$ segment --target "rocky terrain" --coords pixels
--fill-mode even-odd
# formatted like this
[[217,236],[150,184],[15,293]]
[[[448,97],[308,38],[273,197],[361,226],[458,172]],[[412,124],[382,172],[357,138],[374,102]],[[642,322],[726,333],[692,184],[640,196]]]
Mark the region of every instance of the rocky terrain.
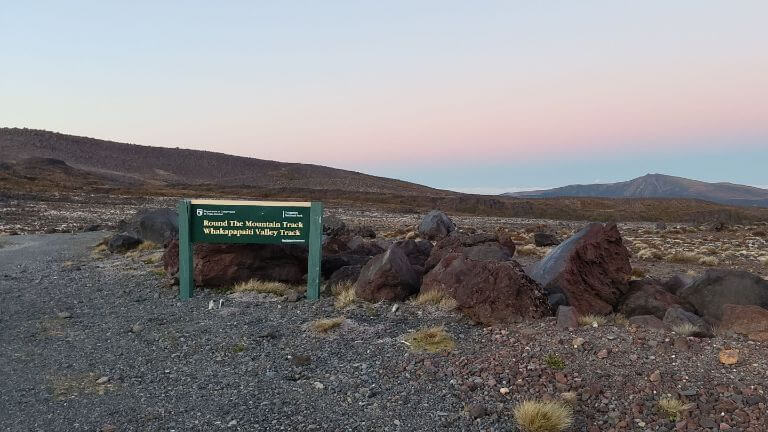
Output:
[[[89,219],[74,211],[57,213],[57,230],[78,231],[73,233],[0,236],[0,293],[3,303],[0,369],[4,385],[0,428],[7,430],[528,430],[515,416],[515,408],[525,400],[553,401],[572,412],[573,424],[564,431],[767,430],[768,310],[768,246],[763,225],[623,223],[618,225],[486,217],[385,212],[363,208],[331,206],[326,217],[323,273],[326,281],[320,301],[302,300],[305,257],[300,251],[249,246],[198,247],[196,277],[204,286],[191,301],[179,302],[173,281],[174,263],[172,210],[153,210],[134,215],[135,205],[89,215]],[[115,230],[82,233],[88,224]],[[151,207],[165,207],[163,200],[147,200]],[[2,218],[4,231],[14,229]]]

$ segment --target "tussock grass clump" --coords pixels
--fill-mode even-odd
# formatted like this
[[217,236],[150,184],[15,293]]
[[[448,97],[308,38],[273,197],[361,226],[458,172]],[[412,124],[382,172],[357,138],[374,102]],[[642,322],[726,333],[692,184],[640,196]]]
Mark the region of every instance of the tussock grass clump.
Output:
[[571,408],[563,403],[557,402],[533,401],[523,401],[514,408],[513,413],[515,420],[522,431],[527,432],[562,432],[572,425],[573,421],[573,413]]
[[345,283],[336,286],[340,289],[337,292],[334,304],[337,309],[344,309],[349,307],[356,303],[358,299],[356,295],[354,284],[350,282]]
[[719,264],[719,260],[717,258],[713,257],[701,257],[698,262],[698,264],[708,266],[716,266]]
[[320,333],[326,333],[331,330],[338,327],[346,320],[344,316],[330,318],[320,319],[311,322],[310,326],[315,332]]
[[516,249],[516,254],[523,256],[531,256],[542,257],[546,255],[547,251],[545,248],[540,248],[532,244],[528,244],[520,247]]
[[657,259],[662,259],[663,255],[659,250],[648,248],[640,250],[637,254],[637,258],[645,260]]
[[150,251],[159,249],[163,248],[161,246],[153,242],[149,241],[145,241],[141,243],[134,249],[139,252],[144,251]]
[[637,267],[633,267],[631,273],[631,277],[639,279],[641,279],[645,277],[647,273],[645,269],[643,268]]
[[104,258],[108,251],[108,247],[106,243],[103,242],[96,245],[92,248],[91,253],[90,255],[92,259],[97,259]]
[[659,411],[671,421],[679,421],[682,413],[694,407],[695,405],[691,403],[687,404],[676,398],[669,396],[665,396],[660,399],[658,403]]
[[694,334],[700,331],[698,327],[690,323],[682,323],[672,327],[672,331],[683,336],[689,336]]
[[281,282],[271,281],[262,281],[257,279],[253,279],[248,281],[239,283],[232,287],[232,292],[254,292],[278,295],[284,295],[288,289],[292,289],[292,286]]
[[607,321],[606,317],[598,315],[588,314],[586,315],[582,315],[578,317],[578,322],[582,327],[589,326],[598,326],[605,325]]
[[687,264],[695,264],[705,257],[698,254],[686,252],[676,252],[666,257],[667,261],[672,263]]
[[425,291],[421,291],[415,298],[411,300],[411,303],[415,305],[432,305],[444,310],[452,310],[456,308],[457,304],[456,300],[451,297],[444,292],[436,290],[427,290]]
[[550,368],[554,370],[558,370],[559,371],[565,369],[566,364],[564,360],[560,356],[556,354],[548,354],[544,360],[546,365]]
[[614,324],[622,326],[626,326],[629,325],[629,321],[627,317],[623,314],[621,313],[617,313],[613,315],[613,320]]
[[441,326],[432,327],[421,329],[405,335],[404,342],[409,346],[411,350],[417,351],[434,353],[451,351],[455,346],[455,342],[449,333]]

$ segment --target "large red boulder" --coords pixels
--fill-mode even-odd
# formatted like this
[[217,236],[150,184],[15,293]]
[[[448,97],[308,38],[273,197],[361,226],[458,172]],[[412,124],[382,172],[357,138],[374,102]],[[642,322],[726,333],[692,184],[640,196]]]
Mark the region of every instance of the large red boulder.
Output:
[[558,294],[564,294],[569,304],[582,314],[609,314],[613,311],[620,298],[628,292],[628,282],[631,271],[629,252],[623,244],[622,238],[616,225],[610,224],[591,223],[555,248],[532,269],[531,276],[544,288],[547,295],[554,297]]
[[[193,246],[194,252],[194,276],[196,285],[211,287],[229,286],[252,279],[257,279],[297,284],[302,283],[307,272],[307,248],[295,245],[230,244],[212,244],[198,243]],[[179,249],[178,240],[173,240],[169,245],[163,256],[164,268],[169,275],[175,277],[178,272]]]
[[527,275],[517,261],[479,260],[471,259],[462,253],[449,253],[423,278],[421,292],[433,290],[443,292],[456,300],[458,309],[477,322],[492,325],[498,323],[518,322],[522,320],[539,318],[549,315],[550,311],[541,287]]
[[763,341],[768,341],[768,310],[758,306],[750,305],[741,305],[725,304],[722,309],[722,319],[720,323],[720,329],[746,335],[751,339]]
[[419,288],[420,276],[411,264],[402,248],[393,245],[385,252],[374,257],[364,265],[355,284],[355,291],[358,298],[369,301],[394,300],[403,300],[417,292]]

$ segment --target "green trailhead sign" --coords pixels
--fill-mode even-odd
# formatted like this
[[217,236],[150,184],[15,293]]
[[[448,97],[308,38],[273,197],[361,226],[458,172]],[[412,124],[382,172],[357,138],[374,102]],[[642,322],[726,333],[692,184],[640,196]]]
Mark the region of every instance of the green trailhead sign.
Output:
[[233,201],[200,201],[191,201],[191,230],[192,242],[213,243],[249,243],[272,244],[291,243],[306,244],[309,239],[309,233],[311,202],[301,203],[263,202],[253,205],[243,205]]
[[193,243],[214,243],[223,244],[242,243],[265,244],[290,244],[307,245],[308,249],[307,299],[317,299],[319,295],[319,273],[321,257],[322,229],[322,217],[323,207],[321,202],[240,201],[210,200],[182,200],[179,204],[179,270],[180,298],[187,299],[193,295],[194,283]]

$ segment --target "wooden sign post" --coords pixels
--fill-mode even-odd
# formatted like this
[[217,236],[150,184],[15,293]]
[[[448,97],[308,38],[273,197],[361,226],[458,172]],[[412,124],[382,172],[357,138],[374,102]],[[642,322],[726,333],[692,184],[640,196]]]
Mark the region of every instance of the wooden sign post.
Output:
[[192,244],[200,243],[304,244],[308,246],[307,298],[313,300],[319,298],[319,279],[322,249],[322,221],[323,207],[322,202],[235,201],[211,200],[181,200],[178,206],[179,222],[179,269],[180,299],[188,299],[194,295],[194,269]]

